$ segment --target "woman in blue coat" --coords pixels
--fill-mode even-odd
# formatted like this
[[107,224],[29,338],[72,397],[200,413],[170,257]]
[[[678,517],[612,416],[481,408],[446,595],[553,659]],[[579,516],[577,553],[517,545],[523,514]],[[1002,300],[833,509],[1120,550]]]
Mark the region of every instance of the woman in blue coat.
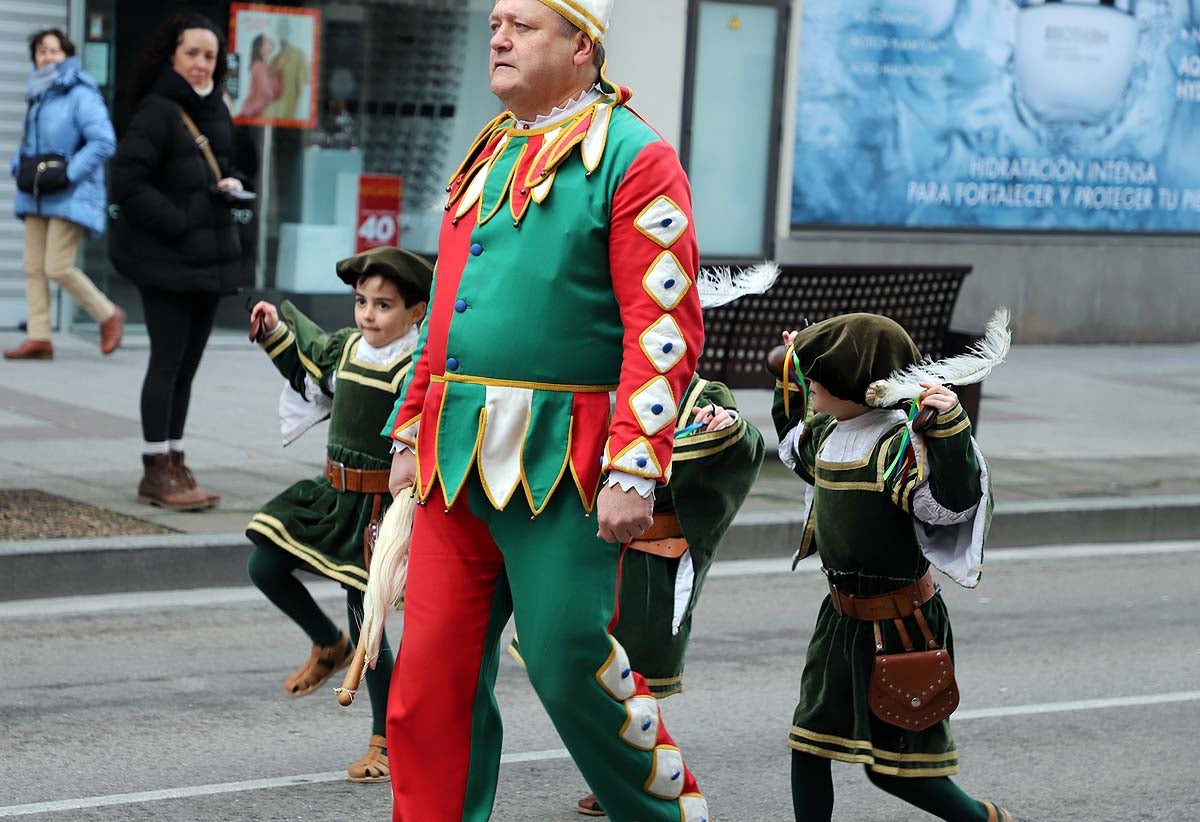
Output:
[[75,265],[76,252],[85,230],[98,237],[104,230],[106,205],[104,164],[117,147],[107,108],[94,80],[81,69],[72,41],[59,28],[38,31],[30,37],[30,57],[35,67],[28,79],[25,125],[21,145],[9,164],[18,184],[15,202],[15,215],[24,221],[24,259],[28,315],[27,338],[16,348],[3,352],[6,359],[52,359],[49,281],[57,282],[100,325],[102,354],[110,354],[122,340],[124,315]]

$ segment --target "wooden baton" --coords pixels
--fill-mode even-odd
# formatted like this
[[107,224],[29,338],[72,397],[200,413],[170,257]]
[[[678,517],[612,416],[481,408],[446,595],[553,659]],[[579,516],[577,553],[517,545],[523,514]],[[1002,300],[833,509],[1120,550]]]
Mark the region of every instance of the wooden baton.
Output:
[[338,701],[341,706],[350,706],[355,698],[356,692],[362,680],[366,659],[366,643],[360,642],[356,647],[352,660],[347,670],[341,687],[334,690]]

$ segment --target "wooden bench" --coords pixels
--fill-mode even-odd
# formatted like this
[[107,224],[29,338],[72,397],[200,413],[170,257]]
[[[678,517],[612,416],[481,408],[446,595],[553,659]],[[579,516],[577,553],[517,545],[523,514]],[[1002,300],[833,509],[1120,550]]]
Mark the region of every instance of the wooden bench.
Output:
[[[936,359],[962,353],[979,336],[950,330],[951,319],[964,278],[972,272],[972,266],[956,265],[798,265],[784,266],[774,287],[766,294],[750,296],[705,312],[706,342],[697,370],[706,378],[719,380],[734,388],[771,388],[775,380],[763,367],[765,353],[781,342],[780,332],[844,313],[869,312],[891,317],[906,329],[924,355]],[[977,426],[980,385],[956,388],[973,423]]]

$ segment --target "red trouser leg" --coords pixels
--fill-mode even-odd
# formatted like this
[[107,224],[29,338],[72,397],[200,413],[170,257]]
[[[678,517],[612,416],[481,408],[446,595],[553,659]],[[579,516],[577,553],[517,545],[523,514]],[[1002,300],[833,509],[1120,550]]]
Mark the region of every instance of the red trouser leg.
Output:
[[388,710],[387,734],[395,822],[458,822],[465,819],[486,819],[491,807],[499,761],[501,738],[498,712],[490,691],[495,678],[498,636],[512,609],[501,555],[486,527],[471,514],[464,498],[447,514],[440,489],[415,514],[408,572],[403,635],[393,675]]

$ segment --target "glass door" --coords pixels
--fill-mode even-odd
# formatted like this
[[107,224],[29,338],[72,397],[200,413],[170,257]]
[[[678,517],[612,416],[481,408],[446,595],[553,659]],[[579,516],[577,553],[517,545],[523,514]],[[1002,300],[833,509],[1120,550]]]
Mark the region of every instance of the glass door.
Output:
[[682,152],[693,189],[693,205],[701,253],[704,258],[761,258],[773,254],[775,206],[788,10],[787,0],[761,0],[757,2],[720,2],[693,0],[689,22],[689,81],[686,93]]

